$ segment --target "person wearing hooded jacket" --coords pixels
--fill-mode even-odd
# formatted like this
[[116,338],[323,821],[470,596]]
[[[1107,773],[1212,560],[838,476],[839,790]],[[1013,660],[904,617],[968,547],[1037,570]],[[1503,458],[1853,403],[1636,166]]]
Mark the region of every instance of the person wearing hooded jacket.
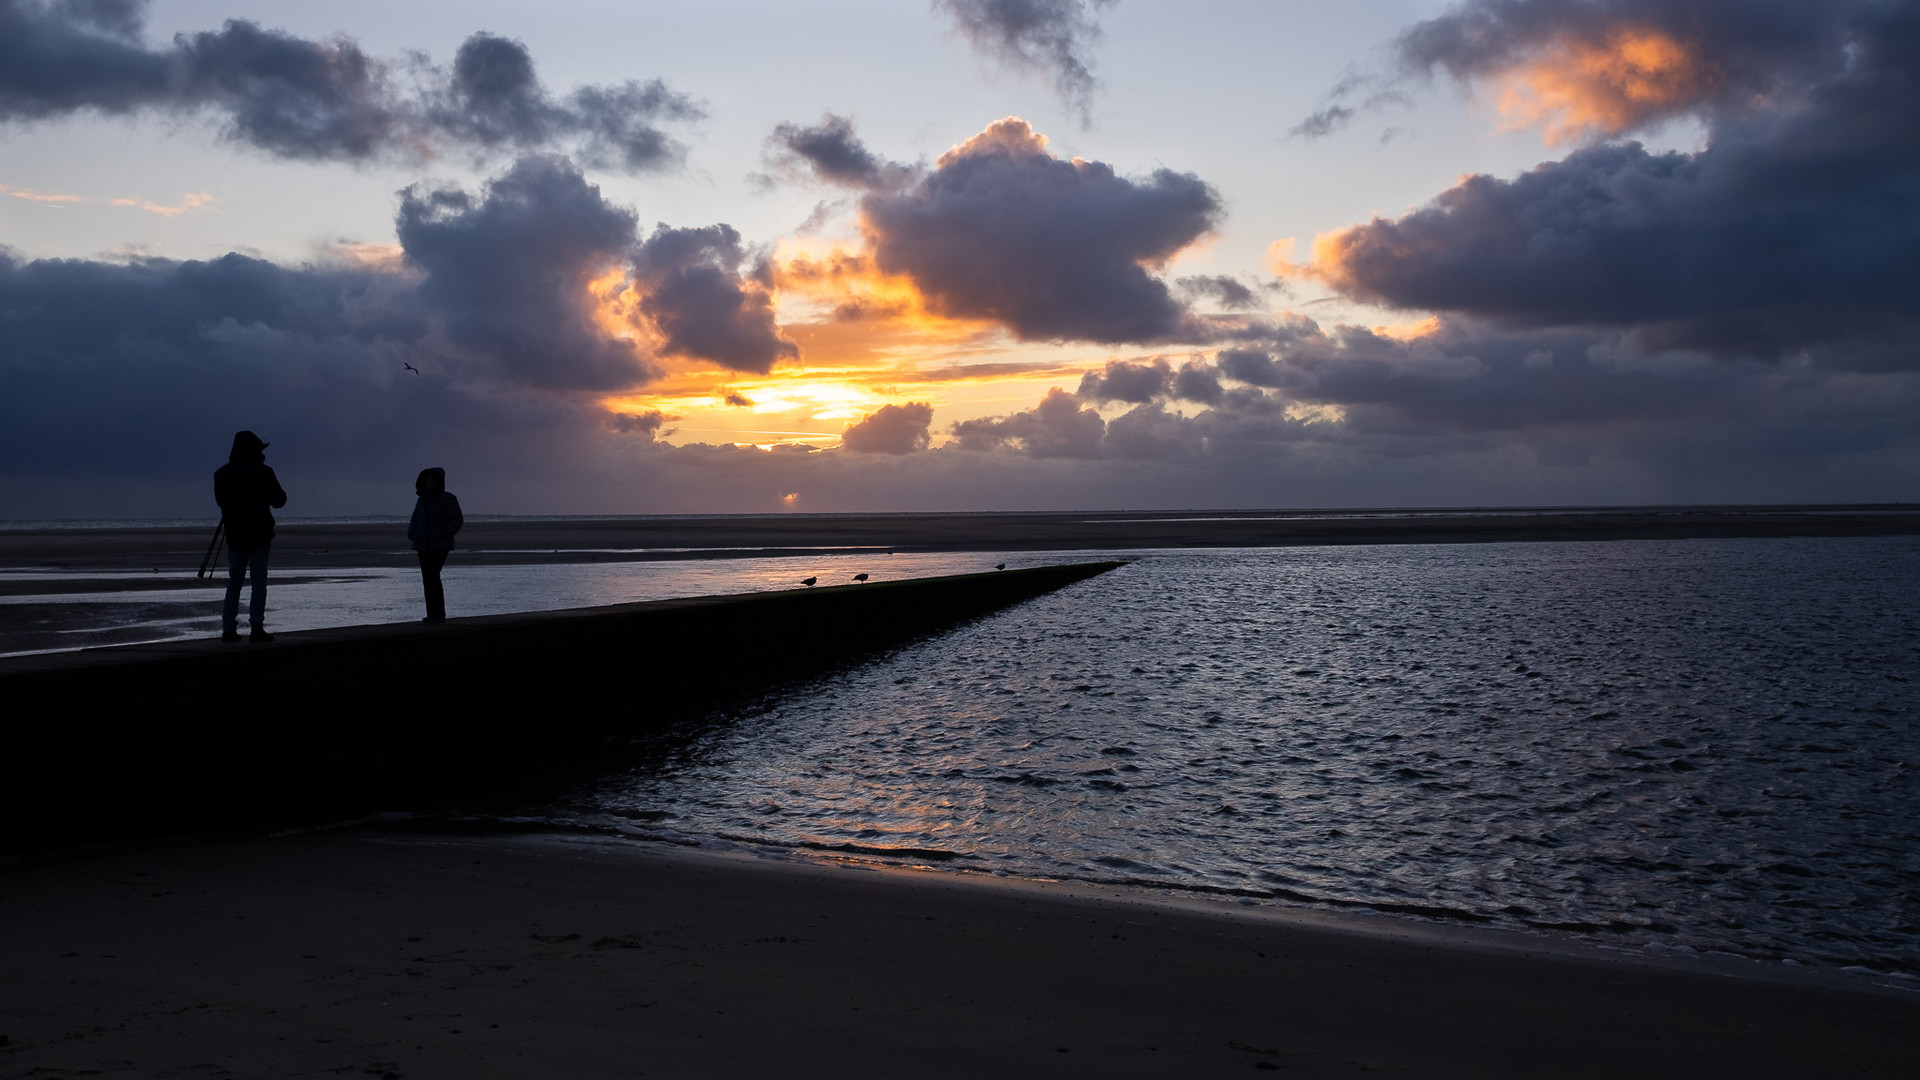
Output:
[[264,623],[268,557],[276,525],[270,510],[283,507],[288,500],[272,468],[264,463],[264,449],[269,445],[247,429],[235,433],[228,463],[214,473],[215,499],[222,511],[228,549],[230,573],[222,613],[222,641],[240,641],[237,629],[238,601],[244,580],[250,576],[252,583],[249,611],[250,637],[255,643],[272,641]]
[[418,555],[424,587],[427,612],[424,622],[437,624],[446,621],[444,596],[440,573],[454,545],[454,537],[463,525],[463,518],[457,498],[446,490],[445,469],[431,466],[421,472],[416,481],[417,498],[407,535]]

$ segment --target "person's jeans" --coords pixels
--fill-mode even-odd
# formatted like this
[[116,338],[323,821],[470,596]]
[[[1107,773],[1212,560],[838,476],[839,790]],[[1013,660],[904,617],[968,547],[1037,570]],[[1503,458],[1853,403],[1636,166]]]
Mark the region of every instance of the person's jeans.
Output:
[[246,551],[229,548],[229,562],[230,572],[222,614],[224,632],[236,632],[239,598],[244,578],[250,574],[252,581],[249,615],[251,627],[263,630],[266,598],[267,568],[270,545],[264,545],[258,548]]
[[429,618],[437,621],[446,619],[444,596],[440,575],[451,549],[421,550],[418,554],[425,595],[426,608]]

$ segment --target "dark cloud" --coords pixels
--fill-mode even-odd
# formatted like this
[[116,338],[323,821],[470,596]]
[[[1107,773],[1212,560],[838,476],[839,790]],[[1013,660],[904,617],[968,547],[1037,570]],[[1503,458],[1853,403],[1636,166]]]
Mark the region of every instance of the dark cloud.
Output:
[[1210,299],[1222,307],[1230,309],[1249,309],[1261,306],[1262,302],[1255,290],[1230,275],[1181,276],[1176,282],[1182,292],[1190,296]]
[[643,290],[640,306],[664,339],[664,352],[710,360],[734,370],[766,373],[779,360],[799,357],[798,346],[780,336],[766,287],[741,273],[748,260],[737,231],[723,224],[699,228],[671,228],[663,225],[634,252],[634,277]]
[[45,3],[32,0],[0,0],[0,120],[37,120],[88,108],[108,113],[129,112],[168,92],[171,66],[166,55],[147,51],[140,39],[144,0],[96,0],[92,3]]
[[957,444],[965,450],[991,450],[1013,444],[1030,456],[1038,458],[1095,458],[1102,455],[1106,423],[1096,409],[1083,407],[1077,398],[1058,388],[1053,388],[1034,409],[1008,416],[958,422],[950,428]]
[[1254,349],[1223,349],[1216,356],[1217,369],[1222,376],[1255,387],[1281,389],[1300,385],[1303,379],[1298,369],[1276,364],[1272,356],[1265,351]]
[[[674,418],[652,411],[610,414],[597,402],[604,393],[642,386],[652,371],[647,352],[620,332],[616,312],[637,310],[645,284],[630,269],[641,253],[632,212],[611,205],[564,160],[525,159],[479,192],[415,187],[402,194],[398,225],[405,259],[383,267],[368,264],[285,266],[235,254],[207,261],[24,260],[0,251],[0,503],[11,516],[128,517],[198,513],[207,503],[208,452],[243,427],[267,432],[298,515],[390,511],[424,461],[448,464],[485,506],[561,511],[568,505],[614,507],[596,501],[610,491],[648,489],[649,468],[674,463],[673,496],[697,505],[707,482],[738,494],[793,478],[748,471],[731,486],[708,475],[700,453],[680,454],[656,442]],[[695,254],[712,246],[690,229]]]
[[[1693,39],[1705,64],[1743,73],[1741,87],[1758,86],[1771,56],[1799,92],[1709,112],[1709,144],[1699,152],[1652,154],[1636,143],[1594,145],[1510,180],[1472,176],[1419,211],[1323,236],[1316,268],[1328,283],[1350,297],[1388,306],[1473,315],[1514,327],[1624,328],[1633,351],[1693,348],[1718,355],[1774,358],[1810,348],[1829,363],[1915,365],[1920,348],[1920,263],[1911,256],[1920,240],[1920,5],[1531,4],[1473,5],[1441,55],[1499,56],[1520,27],[1535,35],[1550,33],[1550,15],[1563,15],[1580,28],[1601,16],[1697,14]],[[1731,37],[1727,60],[1714,49]],[[1751,9],[1750,27],[1732,15]]]
[[910,276],[930,308],[946,316],[998,320],[1023,340],[1082,340],[1110,343],[1156,341],[1179,334],[1186,313],[1162,280],[1147,272],[1211,230],[1223,209],[1215,191],[1196,176],[1162,169],[1143,179],[1127,179],[1099,161],[1057,159],[1025,121],[1009,117],[940,158],[935,168],[905,191],[870,194],[862,200],[863,221],[875,259],[882,271]]
[[1093,74],[1089,52],[1102,36],[1096,13],[1116,0],[934,0],[934,8],[947,16],[980,54],[1010,66],[1040,72],[1050,79],[1066,104],[1088,123],[1091,113],[1091,99],[1099,84]]
[[180,107],[207,106],[226,119],[229,137],[281,157],[314,160],[362,160],[381,154],[409,139],[415,123],[395,96],[390,73],[351,41],[314,42],[263,28],[245,20],[232,20],[219,31],[177,36],[169,58],[175,70],[174,100],[156,99],[154,105]]
[[[1471,0],[1441,16],[1414,25],[1399,36],[1393,49],[1402,68],[1415,73],[1442,71],[1463,82],[1507,75],[1539,62],[1558,67],[1557,87],[1575,96],[1606,134],[1616,134],[1684,113],[1704,110],[1742,112],[1764,99],[1801,93],[1845,64],[1851,35],[1861,19],[1900,5],[1869,0],[1836,0],[1815,4],[1786,0]],[[1569,66],[1568,58],[1588,62]]]
[[634,213],[610,204],[563,158],[526,158],[487,185],[482,198],[458,189],[409,188],[404,194],[396,229],[409,264],[425,274],[418,291],[423,304],[440,318],[448,341],[479,361],[489,373],[519,383],[558,389],[614,389],[642,381],[652,373],[633,343],[608,336],[597,321],[588,283],[620,269],[637,240]]
[[1076,392],[1080,398],[1099,404],[1117,401],[1139,404],[1151,401],[1165,394],[1174,375],[1166,358],[1156,358],[1148,362],[1108,360],[1101,371],[1084,374]]
[[586,164],[635,172],[678,159],[680,147],[654,124],[695,119],[702,114],[692,101],[658,80],[578,88],[563,101],[552,98],[538,80],[529,51],[523,43],[482,32],[471,36],[459,47],[442,106],[428,112],[433,126],[481,147],[524,151],[571,143]]
[[1290,134],[1313,139],[1344,128],[1362,112],[1411,104],[1413,86],[1441,73],[1463,85],[1499,83],[1501,107],[1511,122],[1541,125],[1555,141],[1624,135],[1685,115],[1731,116],[1803,96],[1846,60],[1853,25],[1899,4],[1877,0],[1835,0],[1820,5],[1791,0],[1466,0],[1442,15],[1413,25],[1394,38],[1388,69],[1349,71],[1327,96],[1325,105],[1293,128]]
[[177,35],[166,49],[149,49],[143,42],[144,4],[130,0],[0,0],[0,122],[46,120],[83,111],[123,114],[144,110],[177,115],[209,114],[221,121],[229,138],[282,158],[301,160],[417,160],[437,152],[566,149],[595,166],[637,171],[675,163],[683,151],[659,125],[699,118],[700,108],[659,81],[580,88],[557,100],[539,82],[524,44],[485,33],[474,34],[459,48],[451,74],[418,59],[394,63],[370,57],[350,38],[316,41],[230,19],[220,30]]
[[1103,447],[1108,456],[1124,459],[1149,459],[1162,461],[1196,459],[1204,453],[1204,426],[1201,422],[1168,411],[1158,403],[1138,405],[1107,424]]
[[[15,500],[13,513],[107,517],[194,513],[206,505],[204,460],[220,432],[247,428],[267,432],[285,476],[299,476],[294,513],[310,513],[358,500],[373,508],[388,505],[398,475],[444,457],[472,469],[513,466],[502,451],[514,432],[537,429],[564,440],[571,425],[590,422],[577,405],[565,399],[497,393],[447,377],[432,322],[406,275],[364,271],[282,267],[236,254],[205,262],[144,260],[122,265],[78,260],[0,261],[0,379],[9,389],[0,399],[0,483]],[[419,378],[403,371],[403,361],[427,372]]]
[[672,434],[671,429],[667,429],[663,426],[673,419],[657,409],[637,414],[615,413],[609,415],[608,424],[613,430],[626,434],[633,434],[643,436],[648,439],[654,439],[663,434]]
[[1168,390],[1168,397],[1212,406],[1221,402],[1225,394],[1216,371],[1210,369],[1207,365],[1189,362],[1176,371]]
[[846,429],[842,437],[842,446],[848,450],[861,453],[905,454],[926,449],[929,443],[933,408],[927,403],[911,402],[901,405],[887,404]]
[[[954,424],[954,451],[1108,463],[1149,462],[1186,469],[1194,479],[1232,475],[1268,486],[1285,470],[1307,468],[1356,477],[1392,461],[1426,477],[1427,488],[1375,487],[1403,501],[1446,502],[1478,481],[1432,473],[1423,462],[1466,461],[1478,477],[1531,475],[1542,498],[1555,501],[1552,484],[1619,483],[1688,500],[1730,501],[1771,487],[1767,475],[1809,477],[1854,461],[1862,472],[1843,481],[1850,492],[1910,490],[1895,463],[1920,460],[1920,374],[1897,371],[1869,374],[1634,351],[1623,331],[1505,328],[1476,320],[1444,319],[1422,336],[1395,336],[1352,325],[1328,329],[1296,317],[1266,324],[1266,349],[1232,348],[1181,363],[1114,361],[1085,377],[1077,396],[1056,388],[1033,410]],[[1083,403],[1130,403],[1132,409],[1108,421]]]
[[911,179],[912,171],[905,166],[886,161],[866,147],[856,134],[851,119],[828,113],[817,124],[809,126],[786,123],[777,126],[767,142],[776,166],[792,167],[801,164],[816,178],[824,182],[849,187],[873,190],[895,188]]

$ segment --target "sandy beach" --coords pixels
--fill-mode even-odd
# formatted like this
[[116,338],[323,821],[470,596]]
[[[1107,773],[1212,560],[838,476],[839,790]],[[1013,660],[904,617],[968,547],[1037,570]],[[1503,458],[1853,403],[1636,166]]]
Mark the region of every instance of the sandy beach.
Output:
[[771,860],[637,843],[546,837],[460,837],[352,830],[106,854],[0,875],[1,1075],[491,1077],[732,1076],[1200,1076],[1276,1070],[1299,1076],[1907,1076],[1920,1045],[1920,1000],[1862,982],[1852,991],[1786,981],[1744,961],[1654,964],[1584,955],[1521,935],[1464,936],[1406,920],[1351,918],[1041,882]]

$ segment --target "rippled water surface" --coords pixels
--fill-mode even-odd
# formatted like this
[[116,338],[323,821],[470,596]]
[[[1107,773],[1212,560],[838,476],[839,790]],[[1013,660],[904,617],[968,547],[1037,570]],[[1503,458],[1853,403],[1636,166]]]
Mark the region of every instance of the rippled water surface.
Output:
[[1912,766],[1920,747],[1920,540],[1901,538],[1580,543],[1145,552],[1125,568],[680,733],[656,761],[580,795],[576,811],[598,820],[787,847],[917,850],[919,860],[1024,875],[1151,883],[1585,933],[1616,941],[1920,972],[1920,801]]

